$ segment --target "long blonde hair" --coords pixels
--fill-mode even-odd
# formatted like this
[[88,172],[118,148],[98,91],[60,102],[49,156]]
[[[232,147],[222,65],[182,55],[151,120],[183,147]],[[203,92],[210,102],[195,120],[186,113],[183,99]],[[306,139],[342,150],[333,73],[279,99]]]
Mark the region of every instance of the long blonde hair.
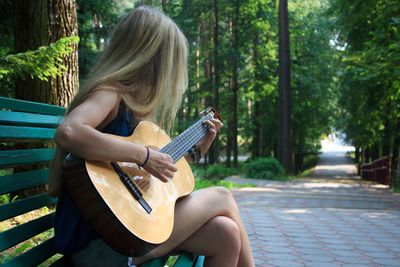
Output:
[[[96,65],[80,89],[68,108],[67,114],[84,101],[93,90],[107,84],[120,84],[121,97],[129,109],[133,111],[135,118],[151,120],[155,122],[161,127],[169,131],[173,125],[182,97],[187,86],[187,61],[188,49],[187,40],[176,24],[159,10],[145,6],[141,6],[124,16],[116,26],[109,40]],[[58,195],[62,188],[62,161],[65,156],[66,152],[57,147],[55,156],[50,166],[49,179],[49,193],[54,196]]]

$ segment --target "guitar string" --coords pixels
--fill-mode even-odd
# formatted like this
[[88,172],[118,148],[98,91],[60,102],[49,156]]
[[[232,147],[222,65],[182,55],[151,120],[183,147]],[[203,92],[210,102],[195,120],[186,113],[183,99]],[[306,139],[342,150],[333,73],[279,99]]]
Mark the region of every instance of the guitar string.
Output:
[[185,137],[186,133],[187,132],[191,132],[197,130],[198,126],[202,124],[203,122],[204,121],[212,118],[213,116],[212,114],[208,114],[205,116],[190,127],[173,140],[173,141],[160,150],[162,152],[168,152],[168,154],[174,153],[173,152],[174,141],[178,141],[178,142]]
[[175,162],[181,158],[190,148],[193,144],[197,143],[205,134],[204,132],[199,132],[191,138],[187,140],[184,144],[180,144],[182,145],[181,148],[176,150],[176,152],[174,152],[172,156]]
[[190,134],[197,129],[201,122],[201,120],[197,122],[185,131],[173,140],[170,143],[160,150],[160,152],[166,153],[171,155],[172,154],[174,150],[173,148],[176,146],[175,143],[179,142],[186,137],[186,135]]
[[[200,130],[202,130],[202,132],[198,132],[187,139],[185,143],[185,144],[187,148],[188,144],[193,144],[195,143],[203,137],[207,131],[206,130],[203,126]],[[136,183],[140,190],[147,190],[150,185],[150,182],[146,180],[140,181],[138,181],[132,180]],[[180,149],[181,153],[180,154],[184,155],[186,152],[184,150]],[[178,143],[177,143],[176,145],[183,145]],[[180,158],[179,156],[178,160]]]
[[[179,135],[173,140],[163,148],[159,151],[164,150],[163,153],[169,154],[174,160],[174,162],[178,161],[188,150],[191,146],[199,141],[202,137],[206,135],[207,131],[207,127],[203,125],[203,121],[207,120],[213,117],[213,114],[208,114],[205,116]],[[140,190],[146,190],[150,186],[150,182],[145,180],[141,180],[137,181],[131,178],[131,181],[135,183]],[[174,146],[179,146],[177,145],[181,145],[181,147],[175,150],[175,152],[170,153]],[[192,131],[196,133],[194,135],[190,135]],[[191,136],[185,140],[186,135]],[[182,145],[182,141],[184,142]]]
[[175,163],[182,155],[184,155],[189,149],[203,134],[202,132],[197,132],[197,133],[193,135],[189,138],[188,139],[178,143],[178,144],[180,147],[175,150],[171,155]]
[[[181,147],[175,150],[171,155],[174,159],[175,160],[177,160],[188,151],[191,146],[190,144],[188,147],[188,144],[193,143],[194,140],[199,139],[196,141],[199,141],[201,139],[202,135],[204,136],[206,132],[207,127],[202,124],[202,123],[204,120],[200,120],[197,126],[201,126],[194,129],[193,130],[193,131],[196,130],[196,134],[192,135],[190,139],[184,140],[184,143],[180,142]],[[208,118],[203,118],[206,120]],[[200,139],[197,138],[201,137],[200,138]]]

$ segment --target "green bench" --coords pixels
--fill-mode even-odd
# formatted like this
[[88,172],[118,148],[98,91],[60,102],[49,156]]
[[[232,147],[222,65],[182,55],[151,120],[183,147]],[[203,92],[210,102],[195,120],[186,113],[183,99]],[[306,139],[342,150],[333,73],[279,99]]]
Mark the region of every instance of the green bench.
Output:
[[[62,119],[65,112],[64,108],[52,105],[0,97],[0,198],[1,202],[0,209],[0,266],[72,266],[65,257],[56,254],[54,246],[54,235],[52,230],[54,223],[54,209],[57,199],[50,196],[35,188],[46,185],[47,179],[47,164],[52,159],[54,151],[51,147],[55,130]],[[189,266],[202,267],[204,256],[196,256],[186,253],[181,253],[173,265],[179,267]],[[169,258],[164,257],[153,260],[142,265],[144,267],[163,267]],[[28,189],[28,196],[10,200],[10,196],[17,196],[19,191]],[[29,221],[21,222],[17,216],[28,213]]]

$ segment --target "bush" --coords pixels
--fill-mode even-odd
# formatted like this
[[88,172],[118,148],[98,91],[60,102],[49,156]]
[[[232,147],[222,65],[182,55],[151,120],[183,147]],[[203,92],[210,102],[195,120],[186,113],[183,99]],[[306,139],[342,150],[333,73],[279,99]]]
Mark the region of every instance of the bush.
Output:
[[239,173],[237,169],[227,167],[223,165],[219,164],[215,164],[207,167],[204,173],[204,178],[207,179],[214,180],[218,180],[226,178],[226,177],[234,175]]
[[268,179],[272,180],[281,178],[284,174],[284,170],[283,168],[278,161],[274,158],[259,158],[244,164],[244,171],[247,177],[251,178],[262,179]]

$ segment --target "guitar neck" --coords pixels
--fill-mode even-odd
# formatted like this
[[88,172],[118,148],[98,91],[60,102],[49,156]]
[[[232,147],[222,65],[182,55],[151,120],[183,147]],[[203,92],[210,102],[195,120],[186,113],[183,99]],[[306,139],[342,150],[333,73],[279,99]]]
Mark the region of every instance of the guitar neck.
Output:
[[204,125],[203,121],[213,118],[213,114],[209,113],[201,119],[199,120],[179,135],[175,138],[169,143],[167,145],[160,149],[160,152],[165,153],[171,156],[175,164],[178,160],[182,157],[196,144],[207,134],[208,130],[208,126]]

